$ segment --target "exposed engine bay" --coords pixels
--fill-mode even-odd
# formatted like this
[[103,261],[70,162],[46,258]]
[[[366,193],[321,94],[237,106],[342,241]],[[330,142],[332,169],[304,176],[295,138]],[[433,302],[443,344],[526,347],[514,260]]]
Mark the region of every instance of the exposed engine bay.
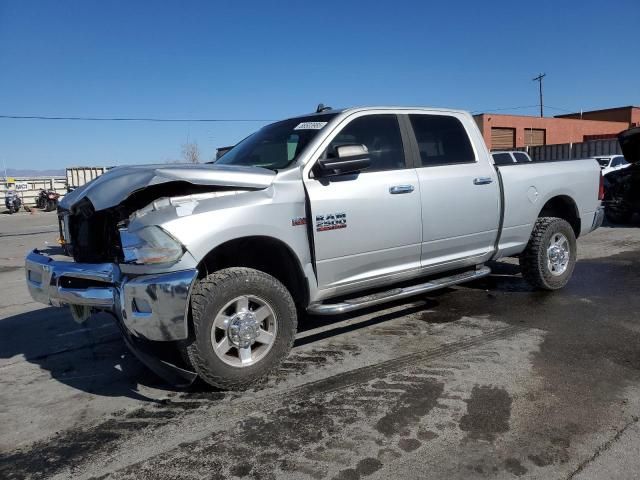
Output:
[[88,198],[84,198],[75,204],[72,211],[59,207],[58,212],[61,238],[65,240],[63,245],[67,255],[73,257],[76,262],[85,263],[95,263],[110,262],[119,263],[124,260],[119,230],[128,226],[130,215],[158,199],[163,198],[237,189],[236,187],[228,187],[209,185],[196,185],[182,181],[166,183],[150,186],[135,192],[118,205],[102,210],[96,211],[92,203]]
[[60,204],[58,211],[61,237],[66,253],[80,263],[122,262],[124,258],[119,230],[128,226],[130,215],[159,199],[215,192],[264,189],[270,185],[275,175],[275,171],[254,167],[203,165],[149,166],[117,167],[67,195]]

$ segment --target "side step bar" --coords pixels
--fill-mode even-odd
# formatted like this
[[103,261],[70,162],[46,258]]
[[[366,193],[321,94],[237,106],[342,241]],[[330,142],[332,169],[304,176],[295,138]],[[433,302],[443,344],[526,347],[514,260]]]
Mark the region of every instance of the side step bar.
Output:
[[384,303],[427,292],[474,280],[485,277],[491,273],[490,267],[483,266],[475,270],[469,271],[450,276],[435,279],[425,283],[410,286],[402,288],[396,288],[387,291],[351,299],[345,300],[343,302],[331,304],[325,303],[318,303],[312,304],[306,309],[309,313],[317,315],[329,315],[342,314]]

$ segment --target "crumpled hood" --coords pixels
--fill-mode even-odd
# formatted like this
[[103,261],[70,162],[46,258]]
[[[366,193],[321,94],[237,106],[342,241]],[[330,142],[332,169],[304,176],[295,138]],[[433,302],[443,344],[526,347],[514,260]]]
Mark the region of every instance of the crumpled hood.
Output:
[[70,210],[83,199],[88,198],[96,211],[112,207],[123,201],[133,193],[149,186],[172,182],[186,182],[196,185],[227,187],[252,190],[263,189],[271,185],[276,173],[270,170],[256,167],[249,167],[208,164],[192,165],[185,164],[171,165],[162,164],[158,165],[124,166],[113,168],[85,185],[67,194],[60,203],[61,208]]
[[617,136],[624,156],[627,161],[631,163],[640,162],[640,127],[635,127],[622,132]]

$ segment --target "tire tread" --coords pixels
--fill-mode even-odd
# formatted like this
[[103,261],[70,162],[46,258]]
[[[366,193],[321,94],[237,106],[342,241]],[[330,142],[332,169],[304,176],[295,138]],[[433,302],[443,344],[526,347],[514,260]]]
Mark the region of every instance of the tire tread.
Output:
[[556,217],[539,217],[535,224],[526,248],[520,256],[519,261],[523,278],[536,289],[545,290],[555,290],[561,287],[551,285],[545,277],[544,273],[546,266],[542,264],[543,256],[541,251],[544,247],[544,238],[548,230],[555,224],[566,225],[573,232],[572,227],[563,219]]
[[[194,334],[196,339],[203,335],[208,336],[208,332],[202,332],[201,316],[205,311],[214,291],[218,290],[223,284],[236,279],[258,277],[271,283],[271,287],[277,290],[277,294],[288,300],[290,307],[293,311],[292,320],[294,333],[297,328],[297,317],[295,313],[295,305],[289,292],[283,284],[273,277],[261,271],[244,267],[233,267],[220,270],[210,274],[202,279],[194,286],[191,296]],[[211,385],[227,390],[242,390],[264,381],[263,377],[249,376],[245,379],[235,378],[231,379],[227,377],[214,374],[209,368],[198,347],[197,342],[193,341],[186,349],[190,361],[201,378]],[[271,363],[278,364],[292,347],[296,336],[292,334],[281,358],[273,358]]]

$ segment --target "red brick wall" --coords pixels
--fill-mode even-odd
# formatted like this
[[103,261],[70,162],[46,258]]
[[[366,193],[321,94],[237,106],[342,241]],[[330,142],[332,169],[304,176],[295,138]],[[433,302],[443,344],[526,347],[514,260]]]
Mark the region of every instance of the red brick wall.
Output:
[[481,114],[474,117],[482,133],[488,148],[491,149],[491,127],[516,128],[516,147],[524,147],[524,130],[530,128],[546,130],[546,144],[557,144],[582,142],[585,135],[616,134],[628,128],[629,124],[625,122],[620,122],[585,120],[559,118],[503,115],[499,114]]
[[636,124],[640,125],[640,107],[622,107],[618,108],[614,108],[594,111],[583,112],[582,114],[578,113],[556,116],[559,118],[568,118],[581,119],[588,120],[611,121],[616,121],[627,122],[629,125]]

